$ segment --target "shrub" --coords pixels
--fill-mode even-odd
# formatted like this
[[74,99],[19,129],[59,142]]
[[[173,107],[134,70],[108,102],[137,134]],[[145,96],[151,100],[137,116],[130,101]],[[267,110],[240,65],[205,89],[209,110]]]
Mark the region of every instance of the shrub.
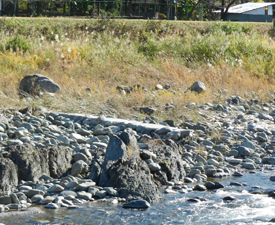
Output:
[[15,37],[11,39],[7,42],[5,48],[6,46],[6,50],[8,50],[12,49],[13,51],[22,50],[24,52],[28,51],[29,50],[31,46],[29,42],[24,38],[19,36],[15,36]]

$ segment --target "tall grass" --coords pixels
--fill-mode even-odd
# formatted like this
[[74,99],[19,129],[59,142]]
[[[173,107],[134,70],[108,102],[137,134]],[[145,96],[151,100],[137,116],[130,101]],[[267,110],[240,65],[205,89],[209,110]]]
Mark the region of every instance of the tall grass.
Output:
[[[139,114],[134,108],[141,106],[148,106],[158,108],[156,115],[162,118],[179,118],[187,112],[184,106],[190,102],[201,103],[217,101],[230,95],[236,94],[244,96],[251,92],[260,93],[274,89],[275,67],[275,46],[271,30],[271,24],[251,24],[211,22],[207,23],[142,21],[86,20],[62,19],[19,19],[1,18],[0,23],[0,86],[2,107],[22,107],[26,105],[43,105],[53,110],[75,112],[98,113],[102,110],[112,112],[128,117]],[[38,100],[29,102],[18,98],[17,91],[20,80],[25,76],[34,73],[39,73],[50,77],[61,86],[62,92],[53,99],[49,99],[46,95]],[[127,95],[122,95],[116,90],[116,86],[121,85],[131,86],[137,84],[147,86],[148,92],[139,90]],[[199,95],[183,92],[197,80],[204,82],[208,89],[206,93]],[[153,91],[157,83],[171,85],[176,94],[170,91]],[[164,106],[168,103],[172,103],[176,106],[168,110]]]

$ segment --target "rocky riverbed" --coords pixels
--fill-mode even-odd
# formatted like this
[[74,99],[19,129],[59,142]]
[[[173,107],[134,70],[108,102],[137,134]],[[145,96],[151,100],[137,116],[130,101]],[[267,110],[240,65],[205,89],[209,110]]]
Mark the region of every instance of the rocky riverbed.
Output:
[[[51,112],[43,109],[40,114],[32,114],[30,109],[18,110],[2,110],[0,117],[0,155],[0,186],[1,190],[0,205],[0,212],[19,210],[23,211],[36,204],[52,209],[64,208],[73,209],[88,201],[107,201],[113,204],[123,202],[123,208],[149,208],[151,204],[161,200],[164,193],[189,193],[193,191],[207,191],[223,189],[224,185],[214,179],[230,176],[243,176],[244,172],[263,168],[263,166],[275,164],[274,140],[275,134],[274,124],[275,112],[275,103],[272,99],[268,102],[261,102],[256,99],[243,99],[237,96],[233,96],[223,103],[199,105],[191,104],[186,106],[198,111],[204,121],[195,123],[191,121],[186,121],[176,126],[174,122],[157,122],[154,117],[148,117],[144,121],[119,119],[106,115],[97,116]],[[272,198],[275,196],[273,191],[269,190],[263,193]],[[234,201],[235,197],[225,196],[225,201]],[[198,198],[191,198],[190,201],[198,202],[203,200]],[[275,181],[272,175],[269,180]]]

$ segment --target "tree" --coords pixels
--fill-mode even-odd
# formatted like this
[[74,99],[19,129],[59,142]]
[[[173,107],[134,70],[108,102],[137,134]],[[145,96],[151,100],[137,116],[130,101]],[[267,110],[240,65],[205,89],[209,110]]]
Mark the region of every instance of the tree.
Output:
[[229,9],[237,0],[231,0],[227,5],[227,7],[225,1],[226,0],[222,0],[221,16],[221,20],[225,20],[227,14]]

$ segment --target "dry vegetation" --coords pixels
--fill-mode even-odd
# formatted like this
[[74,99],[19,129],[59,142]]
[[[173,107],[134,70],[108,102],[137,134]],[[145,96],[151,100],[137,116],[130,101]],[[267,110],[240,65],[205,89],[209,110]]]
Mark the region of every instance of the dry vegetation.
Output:
[[[144,116],[133,109],[137,107],[146,106],[158,109],[155,115],[163,119],[175,119],[190,113],[185,106],[191,102],[202,104],[209,102],[222,101],[232,95],[239,95],[243,97],[251,97],[251,90],[260,98],[265,99],[270,90],[274,90],[275,66],[275,43],[273,39],[272,27],[271,23],[256,24],[217,22],[180,22],[92,20],[25,18],[1,18],[0,23],[0,74],[1,78],[0,89],[0,97],[2,108],[21,108],[27,106],[44,106],[51,110],[70,112],[91,113],[96,114],[104,110],[109,113],[116,113],[119,117]],[[42,74],[51,78],[62,87],[62,91],[53,98],[46,96],[29,101],[18,98],[18,88],[20,80],[25,76],[35,73]],[[149,92],[138,90],[126,95],[122,95],[116,90],[116,86],[121,85],[131,86],[136,84],[144,85]],[[198,80],[204,82],[207,88],[207,92],[199,95],[184,91]],[[156,84],[170,84],[176,94],[170,91],[156,91],[152,94]],[[164,110],[167,103],[173,103],[175,107],[169,110]]]

